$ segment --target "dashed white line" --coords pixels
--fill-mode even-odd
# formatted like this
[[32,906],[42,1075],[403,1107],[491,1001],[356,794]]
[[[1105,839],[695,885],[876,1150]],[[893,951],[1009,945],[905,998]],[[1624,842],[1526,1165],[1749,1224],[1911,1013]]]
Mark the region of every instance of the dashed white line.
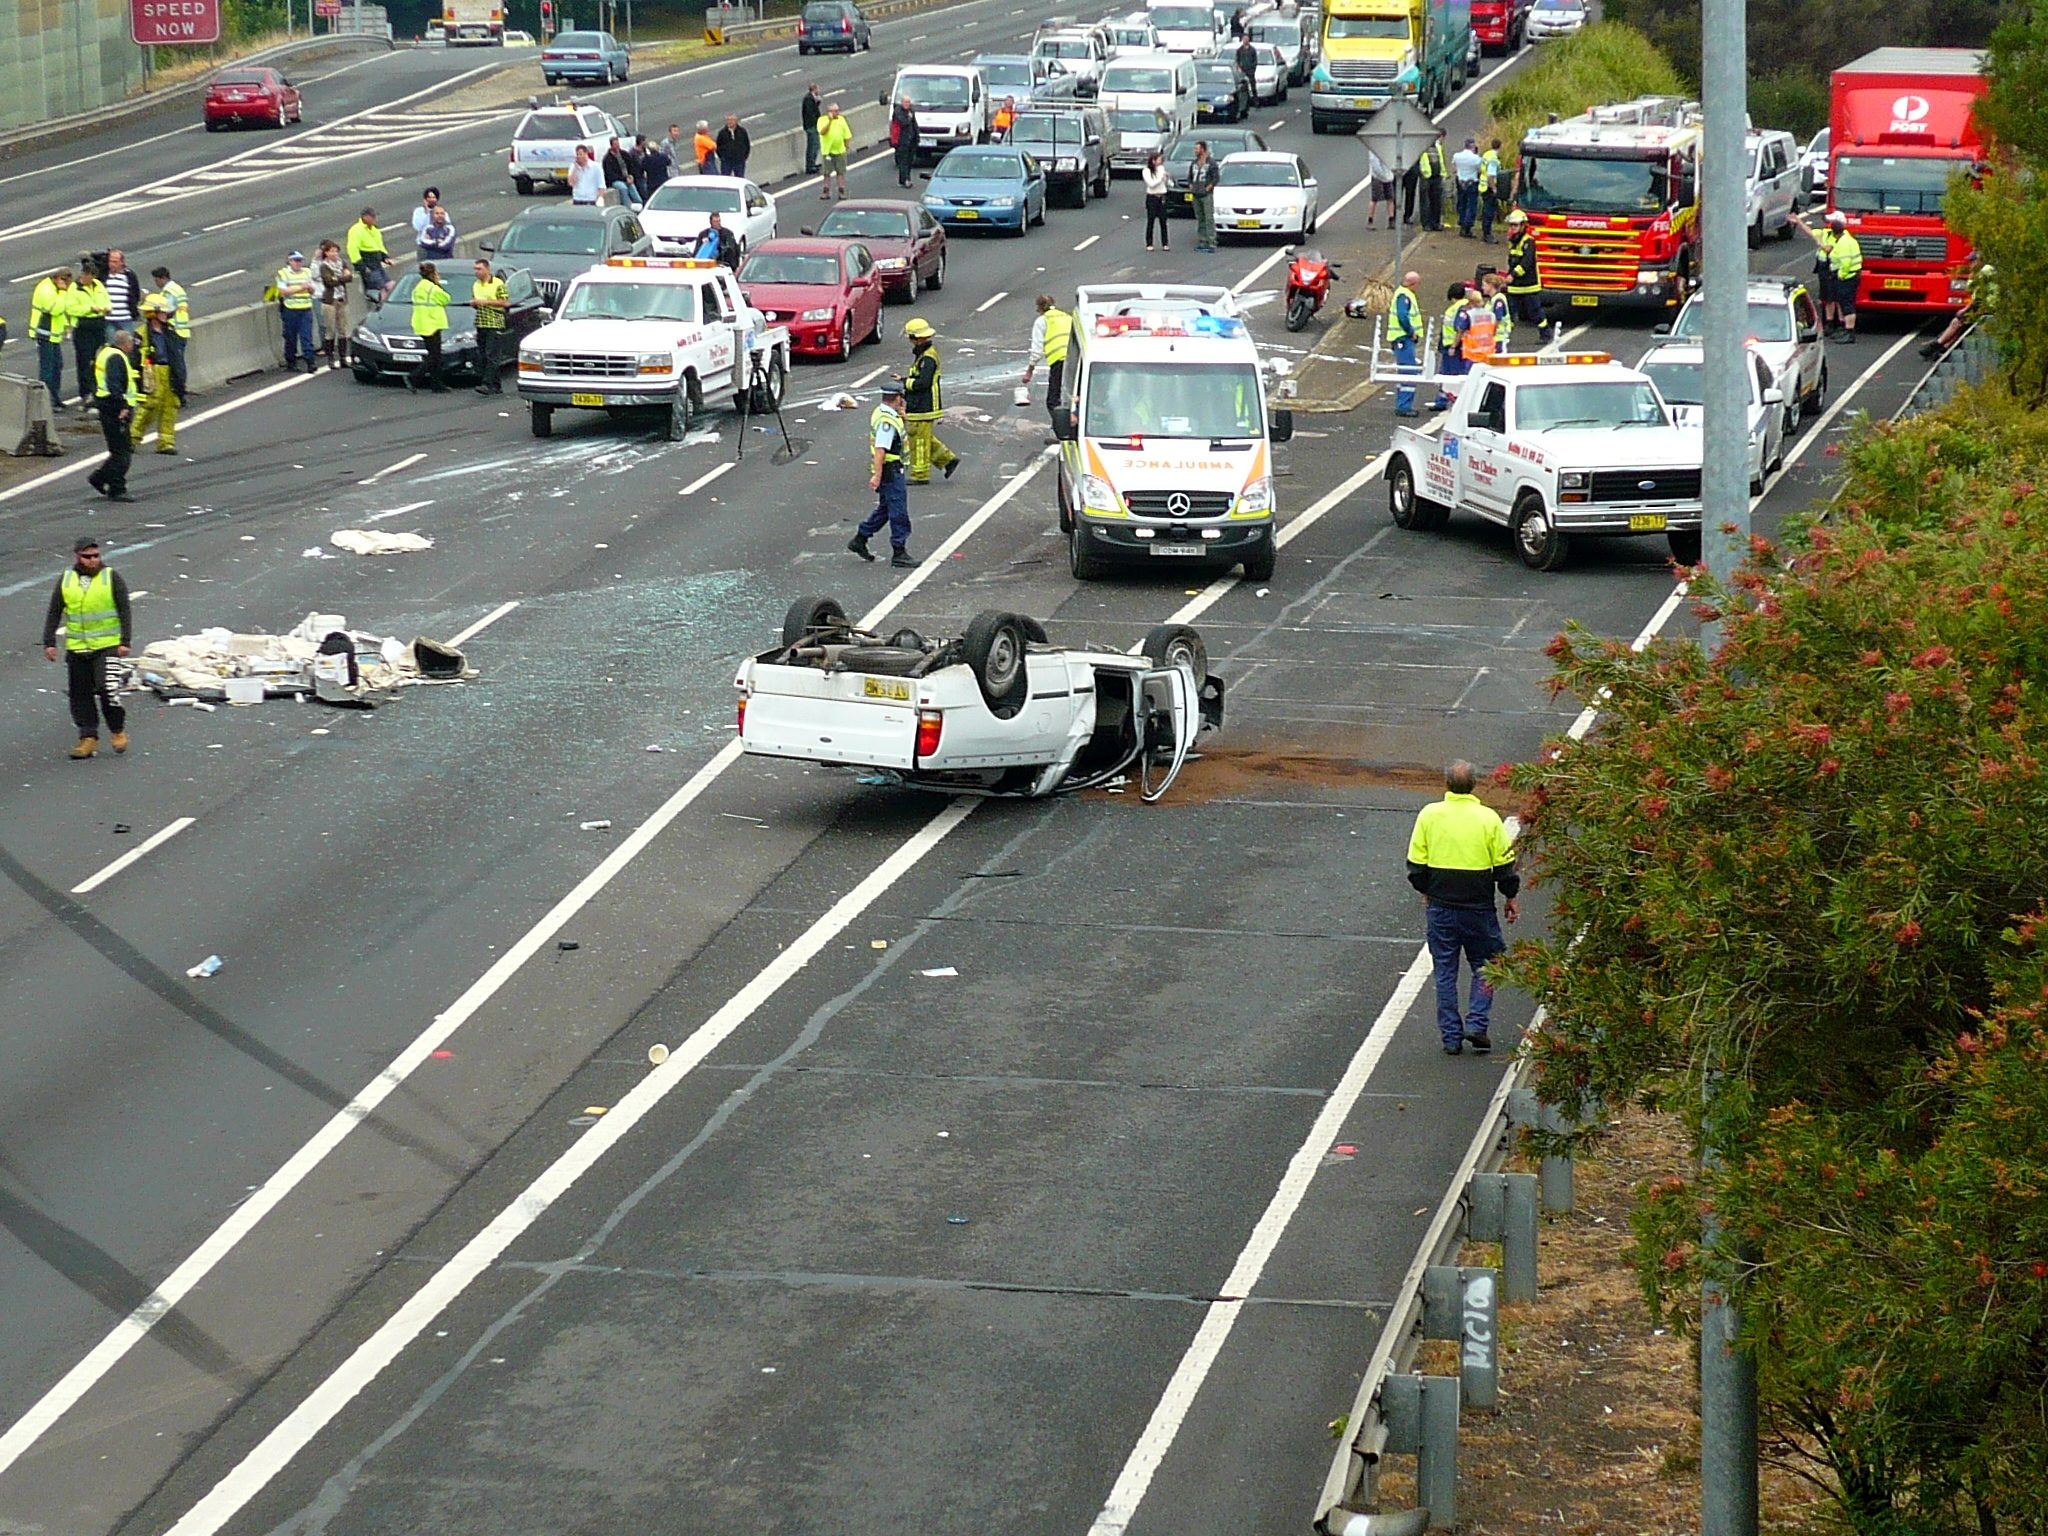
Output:
[[209,225],[202,226],[202,232],[209,233],[216,232],[241,225],[250,222],[253,216],[242,216],[236,218]]
[[385,477],[403,470],[423,460],[428,456],[424,451],[409,456],[367,477],[358,483],[366,486],[376,484]]
[[111,862],[79,884],[71,888],[71,895],[82,895],[90,892],[135,863],[194,823],[196,818],[186,816],[175,819],[136,847]]
[[508,600],[486,615],[454,635],[446,642],[451,648],[458,647],[495,622],[518,608],[521,603],[517,600]]
[[1074,252],[1084,251],[1098,242],[1101,237],[1100,233],[1088,237],[1073,247]]
[[422,509],[434,504],[433,499],[429,499],[407,503],[395,508],[370,514],[364,521],[369,522],[384,520]]
[[888,370],[893,365],[883,364],[869,371],[846,386],[848,390],[858,390]]
[[735,461],[726,460],[678,491],[679,496],[689,496],[704,488],[734,468]]
[[373,190],[389,185],[397,184],[406,178],[395,176],[367,184],[364,190]]
[[726,89],[723,87],[718,87],[700,93],[702,98],[707,98],[723,94]]
[[234,277],[245,275],[249,269],[234,269],[205,279],[196,280],[191,286],[197,288],[224,281]]
[[1007,290],[999,290],[977,307],[975,313],[979,314],[987,311],[1009,296]]
[[1270,124],[1267,131],[1270,132],[1277,131],[1283,127],[1288,120],[1288,116],[1284,115]]

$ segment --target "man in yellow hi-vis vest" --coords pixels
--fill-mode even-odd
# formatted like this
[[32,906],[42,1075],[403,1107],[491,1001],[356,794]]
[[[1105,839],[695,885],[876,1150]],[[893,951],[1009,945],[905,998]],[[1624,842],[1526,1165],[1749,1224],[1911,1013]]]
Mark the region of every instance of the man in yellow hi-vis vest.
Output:
[[112,502],[130,502],[125,484],[132,459],[131,425],[140,400],[138,373],[134,357],[136,341],[132,332],[121,330],[115,333],[111,342],[101,346],[91,366],[89,381],[108,452],[107,461],[88,476],[88,484]]
[[935,332],[927,321],[915,316],[904,325],[904,334],[912,343],[913,361],[904,381],[906,390],[905,413],[909,438],[909,477],[911,484],[928,484],[932,468],[936,466],[950,479],[962,461],[936,434],[936,426],[943,413],[940,361],[935,347]]
[[175,357],[172,324],[174,309],[173,302],[160,293],[152,293],[141,302],[143,330],[138,351],[142,381],[141,402],[130,425],[131,444],[138,446],[153,426],[157,433],[156,452],[161,455],[176,454],[176,426],[179,402],[175,387]]
[[98,540],[88,534],[74,541],[74,565],[60,577],[47,606],[43,638],[44,656],[53,663],[58,657],[58,626],[63,624],[69,707],[79,739],[68,755],[75,760],[89,759],[97,753],[100,718],[103,714],[116,754],[128,750],[125,712],[112,689],[108,671],[109,659],[128,656],[133,629],[129,593],[121,576],[104,565]]
[[1049,413],[1061,404],[1064,364],[1069,348],[1073,325],[1073,315],[1059,308],[1052,294],[1040,294],[1036,300],[1037,318],[1034,322],[1027,361],[1022,383],[1027,389],[1039,363],[1043,362],[1048,370],[1045,402]]
[[[1407,879],[1424,899],[1428,947],[1434,962],[1438,1028],[1445,1054],[1459,1055],[1468,1042],[1480,1054],[1491,1050],[1489,1023],[1494,991],[1482,968],[1506,948],[1494,907],[1495,889],[1505,898],[1505,916],[1512,925],[1519,917],[1519,880],[1512,841],[1500,816],[1474,796],[1476,777],[1473,764],[1459,759],[1446,766],[1444,799],[1424,806],[1414,822],[1407,859]],[[1473,972],[1469,1009],[1460,1010],[1459,963],[1462,955]]]

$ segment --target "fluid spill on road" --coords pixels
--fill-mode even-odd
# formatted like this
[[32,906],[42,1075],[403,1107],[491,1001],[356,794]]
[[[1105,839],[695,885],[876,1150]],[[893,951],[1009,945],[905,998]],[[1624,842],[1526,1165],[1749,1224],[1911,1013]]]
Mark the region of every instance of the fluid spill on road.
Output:
[[[1379,789],[1432,797],[1444,792],[1442,765],[1367,761],[1340,750],[1303,743],[1204,743],[1200,757],[1190,761],[1160,805],[1199,805],[1221,800],[1264,798],[1279,790],[1363,791]],[[1481,779],[1478,796],[1505,815],[1518,809],[1519,798]]]

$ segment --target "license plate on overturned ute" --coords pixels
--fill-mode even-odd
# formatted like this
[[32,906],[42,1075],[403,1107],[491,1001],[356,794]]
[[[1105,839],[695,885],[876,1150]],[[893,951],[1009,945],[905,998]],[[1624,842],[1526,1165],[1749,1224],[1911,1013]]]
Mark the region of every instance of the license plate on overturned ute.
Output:
[[905,681],[873,677],[863,677],[863,697],[907,702],[911,696],[910,684]]

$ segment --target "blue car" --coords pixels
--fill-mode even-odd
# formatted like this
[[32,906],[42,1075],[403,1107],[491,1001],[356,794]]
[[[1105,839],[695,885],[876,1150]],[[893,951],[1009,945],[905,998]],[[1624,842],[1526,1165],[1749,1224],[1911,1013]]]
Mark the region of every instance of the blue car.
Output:
[[1006,146],[962,146],[948,152],[926,179],[929,185],[923,199],[924,208],[950,229],[986,226],[1008,229],[1022,237],[1028,225],[1044,223],[1047,190],[1044,170],[1032,154]]
[[630,57],[627,49],[611,33],[599,31],[561,32],[542,49],[540,62],[545,84],[584,83],[603,85],[629,81]]

